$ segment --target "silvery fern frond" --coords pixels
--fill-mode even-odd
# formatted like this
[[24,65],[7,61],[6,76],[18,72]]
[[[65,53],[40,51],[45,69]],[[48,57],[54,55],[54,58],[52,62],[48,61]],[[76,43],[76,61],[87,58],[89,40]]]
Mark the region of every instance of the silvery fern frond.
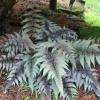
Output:
[[58,100],[60,96],[60,93],[55,81],[56,80],[52,80],[51,84],[52,82],[51,87],[54,93],[55,97],[56,100]]
[[17,33],[14,34],[8,35],[7,34],[7,38],[6,36],[1,42],[0,51],[1,52],[0,59],[0,68],[5,69],[9,72],[7,79],[8,82],[5,88],[7,89],[12,85],[22,83],[22,76],[23,72],[22,72],[24,68],[23,65],[23,59],[24,59],[26,54],[31,55],[29,54],[33,51],[34,45],[31,41],[27,35],[21,35]]
[[[72,65],[73,65],[74,67],[76,67],[76,61],[75,61],[76,54],[75,54],[75,49],[72,47],[71,43],[65,40],[58,40],[58,41],[48,41],[48,42],[39,43],[37,44],[37,48],[36,49],[38,49],[38,50],[35,50],[39,52],[37,54],[40,52],[41,53],[41,51],[44,51],[40,49],[48,47],[47,48],[52,48],[52,51],[55,51],[57,53],[61,55],[65,58],[66,62],[71,62]],[[38,50],[39,50],[39,51]]]
[[7,89],[12,85],[19,85],[21,83],[22,85],[23,81],[26,83],[28,83],[28,85],[31,89],[33,92],[33,80],[36,76],[39,71],[39,70],[38,66],[34,66],[34,58],[33,60],[31,55],[23,55],[22,57],[20,56],[22,59],[16,63],[14,63],[12,68],[9,68],[9,72],[10,70],[8,77],[7,76],[8,84],[6,85],[6,89]]
[[34,46],[32,42],[29,38],[27,34],[26,35],[22,35],[22,36],[18,33],[14,33],[16,34],[10,34],[6,36],[4,40],[3,39],[0,43],[1,44],[0,47],[1,51],[0,49],[1,52],[5,52],[9,54],[10,53],[11,53],[13,57],[13,54],[24,53],[26,52],[24,51],[29,52],[29,49],[33,49],[33,45]]
[[39,73],[39,69],[38,66],[34,66],[35,61],[32,57],[32,53],[31,55],[25,55],[23,58],[23,64],[24,70],[23,68],[24,73],[23,71],[24,75],[22,76],[24,76],[23,80],[26,82],[33,92],[33,85],[34,77],[35,79],[38,73]]
[[38,32],[39,34],[42,30],[43,25],[44,27],[44,20],[43,16],[41,16],[40,12],[41,14],[40,6],[42,6],[38,3],[35,3],[38,1],[33,2],[32,6],[33,4],[32,9],[26,11],[25,14],[24,13],[22,17],[24,17],[24,20],[21,22],[23,26],[22,29],[23,33],[22,31],[22,34],[28,34],[28,35],[33,37],[34,38],[39,38],[38,34],[39,36]]
[[44,25],[45,25],[44,29],[43,30],[43,34],[42,32],[43,36],[42,34],[43,39],[48,40],[46,39],[57,40],[62,39],[66,40],[71,41],[77,40],[77,36],[78,37],[76,33],[73,31],[69,29],[64,27],[65,28],[63,28],[55,23],[48,20],[46,20]]
[[55,23],[48,20],[41,15],[40,5],[41,6],[38,2],[39,1],[35,1],[34,0],[33,5],[32,9],[31,9],[25,12],[27,13],[23,14],[24,20],[22,22],[23,27],[22,28],[23,34],[26,33],[30,35],[28,36],[31,36],[37,40],[48,40],[46,39],[56,40],[59,36],[59,38],[64,39],[71,41],[76,40],[77,38],[77,34],[73,31],[67,28],[63,28],[58,25]]
[[45,47],[45,45],[43,49],[43,46],[38,49],[36,55],[35,53],[35,57],[37,57],[37,59],[35,63],[40,66],[40,71],[43,71],[43,76],[46,76],[47,74],[47,80],[49,80],[54,79],[58,88],[61,93],[62,96],[63,94],[63,89],[62,78],[65,74],[65,70],[63,69],[67,69],[68,71],[68,67],[66,62],[65,57],[60,54],[59,55],[56,51],[52,51],[52,45],[51,48],[48,44],[48,47]]
[[79,88],[83,86],[85,91],[92,91],[93,90],[96,94],[96,95],[100,96],[100,86],[97,80],[97,74],[95,69],[92,69],[88,67],[83,68],[85,69],[79,68],[77,69],[72,72],[72,78],[73,78],[75,82],[77,87],[79,87]]
[[69,77],[65,77],[63,80],[64,92],[65,92],[64,99],[65,100],[74,100],[74,98],[77,94],[77,88],[74,82],[74,80]]
[[86,62],[90,68],[92,65],[95,66],[95,62],[97,61],[99,65],[100,63],[100,50],[99,46],[100,46],[99,44],[95,43],[91,40],[77,40],[79,41],[72,42],[73,47],[76,51],[77,57],[80,62],[80,63],[84,69],[85,65]]
[[[62,98],[62,100],[74,100],[74,98],[77,94],[77,88],[74,81],[71,77],[71,75],[70,77],[71,73],[67,73],[69,74],[67,75],[66,76],[62,78],[63,82],[64,94],[63,96],[61,95],[54,79],[52,82],[52,89],[54,92],[56,100],[58,100],[61,96]],[[69,72],[69,71],[68,70],[68,72]]]
[[14,68],[11,68],[8,76],[7,77],[7,83],[5,87],[5,91],[7,91],[7,89],[8,89],[13,85],[19,85],[21,82],[21,85],[23,80],[22,77],[23,72],[21,71],[23,71],[22,66],[22,62],[18,62],[14,64],[13,67]]
[[54,47],[54,51],[55,50],[59,53],[60,53],[65,57],[66,61],[71,63],[73,67],[76,67],[76,59],[75,61],[77,54],[76,56],[75,50],[71,44],[71,43],[65,40],[59,40],[55,43]]
[[[51,100],[51,92],[52,90],[51,89],[50,83],[47,81],[46,78],[40,75],[39,75],[34,79],[33,84],[34,84],[34,90],[36,90],[36,92],[38,92],[38,94],[40,94],[40,97],[42,97],[43,96],[43,98],[44,98],[44,96],[47,96],[48,97],[48,100]],[[42,98],[41,99],[42,100]],[[44,99],[43,100],[44,100]]]
[[21,56],[25,54],[32,52],[31,51],[34,47],[34,45],[31,41],[27,35],[23,36],[22,36],[17,33],[13,34],[15,35],[10,34],[12,35],[7,35],[7,37],[3,38],[1,42],[0,43],[1,44],[0,47],[0,53],[1,51],[0,60],[0,68],[1,66],[4,70],[6,67],[6,69],[10,66],[12,66],[12,60],[15,61],[20,60],[20,57],[18,56]]

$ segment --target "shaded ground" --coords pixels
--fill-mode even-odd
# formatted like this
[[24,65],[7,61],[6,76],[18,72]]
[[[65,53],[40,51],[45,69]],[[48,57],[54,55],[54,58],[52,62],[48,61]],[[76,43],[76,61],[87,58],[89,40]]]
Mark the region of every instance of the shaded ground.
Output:
[[89,26],[91,27],[84,28],[80,28],[80,30],[78,34],[78,35],[80,38],[84,38],[85,37],[87,39],[91,37],[92,38],[100,38],[100,26]]

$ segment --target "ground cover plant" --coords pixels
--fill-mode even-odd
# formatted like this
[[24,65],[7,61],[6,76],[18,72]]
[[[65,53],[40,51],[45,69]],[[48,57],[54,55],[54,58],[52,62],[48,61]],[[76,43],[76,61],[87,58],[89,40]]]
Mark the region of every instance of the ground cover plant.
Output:
[[[44,100],[44,97],[47,96],[48,100],[52,100],[52,93],[54,93],[55,97],[56,100],[61,97],[64,100],[74,100],[74,98],[77,94],[77,89],[81,87],[86,91],[94,91],[97,96],[100,96],[100,85],[97,78],[97,74],[96,72],[95,65],[98,64],[100,65],[100,40],[91,39],[85,40],[86,39],[80,40],[75,32],[65,27],[61,27],[55,23],[47,19],[41,15],[41,12],[40,5],[37,0],[33,0],[33,2],[32,9],[28,9],[23,15],[22,27],[20,31],[17,33],[7,35],[3,37],[1,37],[0,46],[0,68],[6,70],[8,74],[6,75],[7,82],[3,88],[5,92],[9,89],[11,85],[18,85],[23,84],[29,86],[34,93],[34,91],[39,95],[41,100]],[[24,98],[28,100],[28,97]]]

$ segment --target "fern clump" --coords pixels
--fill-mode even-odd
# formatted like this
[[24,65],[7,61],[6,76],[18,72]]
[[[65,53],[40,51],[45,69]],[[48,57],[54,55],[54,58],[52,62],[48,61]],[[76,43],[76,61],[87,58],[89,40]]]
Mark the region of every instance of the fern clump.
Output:
[[85,92],[86,91],[93,91],[97,94],[96,95],[100,97],[100,88],[99,83],[97,80],[97,76],[96,69],[94,68],[97,63],[100,64],[100,44],[92,39],[86,40],[79,40],[77,34],[71,30],[65,27],[63,28],[53,22],[50,21],[43,17],[40,12],[39,5],[37,2],[35,6],[35,4],[33,5],[33,9],[28,11],[28,12],[23,15],[25,18],[22,22],[23,26],[20,32],[13,35],[10,35],[6,37],[3,37],[1,41],[0,42],[1,43],[0,48],[1,55],[0,56],[0,68],[2,68],[10,71],[7,77],[7,83],[5,89],[6,90],[12,85],[20,84],[25,83],[32,89],[30,90],[37,92],[40,96],[41,100],[44,100],[44,96],[48,96],[48,100],[52,100],[51,97],[52,93],[54,93],[57,100],[61,97],[65,100],[65,99],[70,100],[74,100],[74,98],[77,94],[77,88],[84,87]]

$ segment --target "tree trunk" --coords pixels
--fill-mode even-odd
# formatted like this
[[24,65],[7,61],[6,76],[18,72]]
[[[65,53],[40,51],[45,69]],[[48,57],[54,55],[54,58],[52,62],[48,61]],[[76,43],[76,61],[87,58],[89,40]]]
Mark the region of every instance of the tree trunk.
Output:
[[57,0],[50,0],[49,3],[50,1],[50,6],[49,4],[50,9],[55,11],[57,7]]
[[0,0],[0,30],[1,34],[3,31],[4,33],[6,29],[5,28],[7,21],[8,13],[12,8],[13,6],[16,2],[16,0]]

